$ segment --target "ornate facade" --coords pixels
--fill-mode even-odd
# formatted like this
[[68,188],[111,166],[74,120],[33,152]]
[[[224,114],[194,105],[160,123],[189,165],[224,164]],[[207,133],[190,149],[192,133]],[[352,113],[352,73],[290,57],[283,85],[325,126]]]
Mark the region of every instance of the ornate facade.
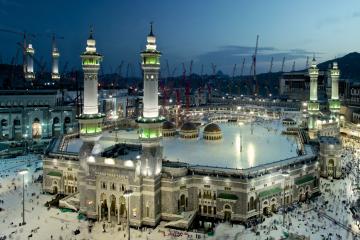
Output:
[[[243,222],[266,215],[284,205],[306,200],[319,191],[319,168],[316,154],[310,146],[303,142],[302,154],[293,158],[282,160],[280,165],[272,163],[247,169],[232,169],[212,167],[193,166],[185,163],[164,161],[163,149],[160,143],[164,119],[159,115],[158,104],[158,76],[160,65],[159,59],[160,53],[156,47],[156,40],[152,28],[147,38],[146,50],[141,53],[144,75],[144,95],[143,114],[137,121],[139,128],[138,142],[128,143],[114,143],[104,148],[103,140],[109,141],[109,136],[102,136],[100,116],[91,101],[86,99],[90,94],[84,93],[84,111],[80,118],[80,139],[75,139],[82,144],[78,151],[71,153],[61,148],[63,142],[71,142],[77,135],[68,135],[56,140],[44,160],[44,176],[43,187],[44,191],[54,193],[61,192],[70,196],[62,202],[65,207],[78,209],[88,217],[99,220],[120,223],[128,217],[132,226],[155,226],[162,220],[168,220],[167,226],[187,229],[197,216],[210,221],[225,220]],[[100,57],[95,48],[95,41],[91,36],[88,42],[92,50],[82,55],[85,77],[85,84],[90,81],[88,90],[97,91],[90,86],[97,86],[97,78],[98,62],[93,60],[84,66],[84,60]],[[198,128],[193,124],[185,123],[180,131],[180,137],[198,136]],[[212,132],[218,128],[211,126],[208,130]],[[93,126],[95,130],[88,131]],[[130,190],[131,196],[126,195]]]

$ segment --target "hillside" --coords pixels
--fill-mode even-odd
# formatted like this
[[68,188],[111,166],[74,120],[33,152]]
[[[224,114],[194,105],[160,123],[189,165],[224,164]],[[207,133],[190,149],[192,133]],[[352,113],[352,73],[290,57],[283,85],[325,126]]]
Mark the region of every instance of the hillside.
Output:
[[338,58],[320,63],[318,66],[320,70],[327,70],[329,65],[330,64],[335,61],[337,61],[339,68],[341,72],[341,78],[344,79],[351,79],[355,80],[360,81],[360,53],[356,52],[352,52],[340,58]]

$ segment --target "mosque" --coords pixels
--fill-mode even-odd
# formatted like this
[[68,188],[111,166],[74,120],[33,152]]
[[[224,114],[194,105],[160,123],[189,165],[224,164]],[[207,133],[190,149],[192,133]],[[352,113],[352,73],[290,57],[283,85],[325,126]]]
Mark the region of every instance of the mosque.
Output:
[[[43,191],[50,193],[62,193],[68,196],[60,200],[60,206],[79,211],[94,220],[120,223],[129,219],[131,226],[155,226],[161,221],[166,221],[166,226],[187,229],[198,219],[201,225],[217,221],[245,222],[261,218],[297,202],[304,201],[319,194],[319,176],[339,178],[340,158],[337,151],[342,145],[332,136],[324,136],[320,141],[320,156],[308,137],[307,132],[299,127],[294,132],[293,136],[284,136],[279,129],[296,126],[296,119],[285,119],[282,125],[273,119],[264,121],[259,116],[265,109],[245,111],[244,117],[252,123],[243,122],[229,125],[209,121],[205,124],[189,120],[185,121],[179,129],[171,122],[159,115],[158,96],[158,84],[161,52],[157,48],[155,35],[151,26],[145,49],[141,54],[144,83],[143,109],[142,116],[136,120],[138,128],[131,132],[119,131],[115,137],[113,131],[103,129],[103,114],[99,113],[97,100],[98,90],[98,73],[103,56],[97,52],[95,39],[91,31],[85,51],[81,56],[84,75],[84,91],[83,112],[78,118],[80,125],[79,133],[65,134],[51,141],[43,162],[44,174]],[[318,122],[319,113],[316,95],[316,64],[314,60],[310,69],[312,89],[307,111],[310,130],[315,138],[321,129],[321,125],[336,123],[339,104],[335,89],[330,103],[332,116],[324,122]],[[333,71],[335,84],[338,71],[334,63]]]

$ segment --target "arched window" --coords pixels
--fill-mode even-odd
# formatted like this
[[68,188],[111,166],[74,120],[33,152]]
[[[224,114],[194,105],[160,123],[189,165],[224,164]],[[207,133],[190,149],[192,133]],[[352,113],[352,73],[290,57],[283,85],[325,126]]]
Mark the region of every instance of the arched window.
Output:
[[255,208],[254,197],[252,197],[254,196],[250,197],[249,208],[249,210],[253,210]]
[[69,118],[68,116],[64,118],[64,122],[65,124],[69,124],[71,121],[70,116]]

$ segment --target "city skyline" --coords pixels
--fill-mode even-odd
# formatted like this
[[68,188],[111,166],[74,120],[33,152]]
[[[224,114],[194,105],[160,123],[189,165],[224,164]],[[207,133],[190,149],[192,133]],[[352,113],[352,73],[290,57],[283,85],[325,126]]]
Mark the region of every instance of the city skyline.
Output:
[[[171,69],[177,67],[176,75],[181,75],[183,61],[188,68],[190,61],[194,61],[194,72],[200,73],[202,63],[204,67],[204,73],[212,73],[211,62],[216,65],[218,69],[230,75],[234,64],[241,65],[242,59],[246,58],[244,74],[249,73],[252,55],[254,51],[257,33],[260,36],[257,69],[259,73],[268,71],[271,57],[274,57],[273,71],[278,71],[281,67],[282,57],[286,58],[285,70],[291,70],[294,61],[296,61],[296,69],[304,69],[307,56],[311,57],[315,53],[319,62],[334,58],[358,50],[357,40],[360,36],[356,31],[352,31],[360,21],[360,4],[355,1],[345,4],[334,1],[304,1],[293,3],[285,1],[276,1],[265,5],[260,1],[245,2],[241,1],[202,1],[194,2],[188,1],[174,2],[154,1],[150,3],[143,1],[109,1],[88,4],[84,1],[71,2],[67,1],[57,2],[37,1],[30,4],[22,0],[14,1],[2,0],[0,15],[3,19],[0,28],[30,32],[38,35],[33,41],[36,58],[46,60],[48,70],[50,66],[51,33],[55,33],[65,38],[58,41],[60,55],[60,70],[67,61],[71,67],[80,68],[78,55],[81,51],[81,44],[87,38],[90,25],[94,26],[98,47],[104,54],[103,72],[113,72],[122,61],[133,64],[136,74],[139,75],[139,60],[138,53],[146,47],[142,36],[149,31],[149,21],[154,21],[154,31],[158,39],[159,48],[163,53],[162,62],[168,60]],[[0,53],[4,62],[10,62],[15,55],[17,47],[16,42],[21,40],[21,36],[0,32]],[[21,15],[27,15],[25,22]],[[236,73],[239,74],[239,66]]]

